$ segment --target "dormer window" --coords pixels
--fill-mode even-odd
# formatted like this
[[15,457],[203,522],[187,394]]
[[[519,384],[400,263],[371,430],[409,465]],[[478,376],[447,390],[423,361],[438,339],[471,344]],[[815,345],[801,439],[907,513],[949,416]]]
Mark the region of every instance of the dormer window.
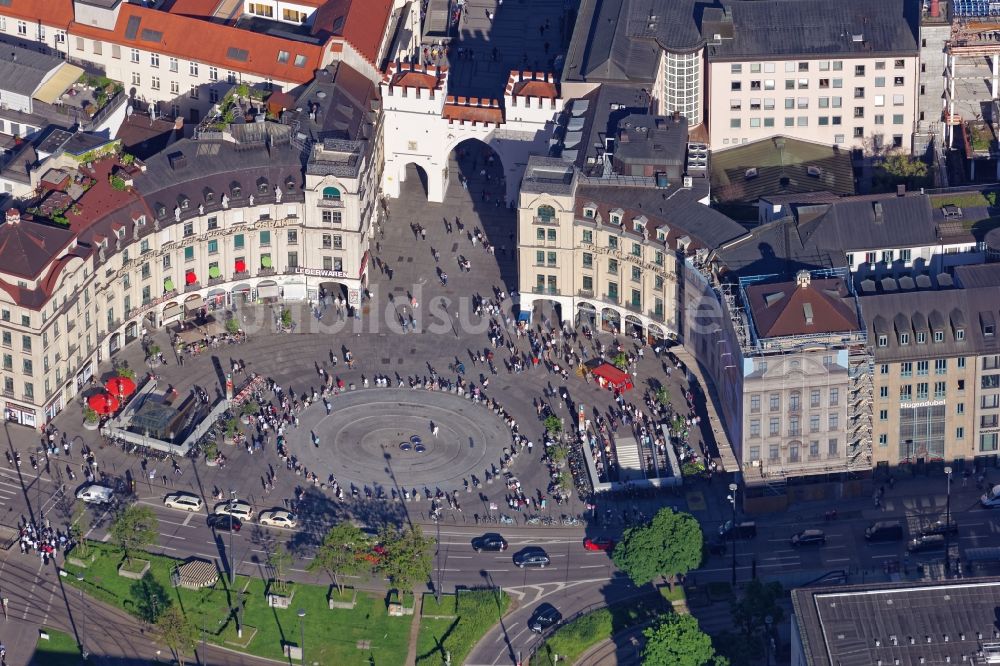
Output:
[[180,199],[179,203],[182,210],[186,210],[189,209],[190,205],[190,200],[185,197]]
[[211,203],[215,201],[215,196],[213,190],[206,190],[204,194],[205,201],[208,203]]
[[596,208],[592,206],[585,206],[583,209],[583,213],[584,217],[588,219],[592,219],[596,217]]
[[926,342],[926,333],[922,332],[917,332],[916,335],[916,343],[919,344],[925,344]]
[[899,345],[909,345],[909,332],[900,332],[899,335]]
[[140,227],[144,226],[146,223],[146,217],[145,215],[141,215],[135,220],[136,226]]
[[664,230],[660,229],[656,231],[656,237],[658,241],[662,242],[666,242],[667,238],[667,234]]
[[235,199],[239,199],[242,195],[242,191],[241,186],[237,183],[233,183],[231,187],[231,198]]
[[963,341],[965,337],[965,333],[964,329],[956,329],[955,332],[955,337],[956,341]]
[[286,178],[285,183],[286,190],[294,190],[296,181],[290,176]]
[[987,324],[983,326],[983,331],[984,337],[990,337],[994,336],[995,332],[995,326],[992,324]]
[[936,343],[940,343],[944,341],[944,335],[943,331],[934,331],[934,342]]
[[877,343],[879,347],[883,348],[888,346],[888,335],[879,335]]
[[537,213],[538,220],[544,223],[550,223],[554,221],[556,212],[553,206],[547,205],[538,206]]
[[266,194],[269,190],[269,186],[266,180],[261,180],[263,181],[258,182],[258,192],[262,194]]
[[157,208],[157,215],[158,217],[162,217],[166,216],[167,212],[167,210],[165,206],[161,204]]
[[330,186],[332,187],[325,187],[322,192],[323,200],[328,201],[341,201],[341,192],[338,188]]

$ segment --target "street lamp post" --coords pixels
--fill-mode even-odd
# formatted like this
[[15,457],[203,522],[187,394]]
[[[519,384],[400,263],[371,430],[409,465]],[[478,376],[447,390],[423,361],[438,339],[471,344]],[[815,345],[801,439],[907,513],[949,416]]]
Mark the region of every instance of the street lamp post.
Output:
[[303,623],[306,613],[305,609],[300,608],[297,612],[299,618],[300,634],[300,657],[303,664],[305,663],[304,648],[304,625]]
[[[232,521],[232,517],[230,514],[230,520],[229,524],[230,528],[229,533],[230,534],[229,541],[230,586],[232,589],[235,585],[235,566],[236,566],[234,554],[233,539],[233,535],[234,531]],[[235,503],[236,497],[236,491],[232,489],[230,491],[231,501]]]
[[86,619],[87,615],[86,611],[83,607],[83,591],[82,584],[85,578],[81,572],[76,575],[77,582],[80,584],[79,591],[82,616],[82,626],[80,646],[81,650],[81,655],[84,660],[88,659],[89,654],[86,648]]
[[945,576],[950,575],[950,549],[949,538],[951,526],[950,511],[950,488],[953,469],[947,465],[944,469],[947,479],[946,517],[945,532]]
[[728,487],[730,492],[728,499],[732,506],[732,520],[730,533],[732,544],[732,584],[735,589],[737,579],[736,566],[736,534],[737,530],[736,519],[736,494],[738,487],[736,483],[730,483]]
[[768,614],[765,618],[765,623],[766,631],[764,640],[765,646],[765,653],[766,657],[765,662],[765,666],[770,666],[771,660],[771,642],[773,619],[772,615]]

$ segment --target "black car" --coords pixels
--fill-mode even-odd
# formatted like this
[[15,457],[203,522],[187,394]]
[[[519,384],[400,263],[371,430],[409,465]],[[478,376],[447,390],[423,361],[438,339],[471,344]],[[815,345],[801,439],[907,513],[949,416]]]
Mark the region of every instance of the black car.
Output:
[[476,552],[487,551],[503,551],[507,549],[508,545],[506,541],[500,534],[494,533],[487,533],[472,539],[472,546]]
[[543,603],[537,607],[529,620],[528,625],[531,632],[540,633],[561,621],[562,617],[561,613],[553,606],[547,603]]
[[790,541],[791,545],[795,547],[815,545],[821,545],[825,544],[825,534],[822,530],[814,529],[806,529],[792,536]]
[[920,531],[920,536],[941,535],[956,535],[958,531],[958,525],[956,521],[948,522],[944,520],[939,520],[923,527]]
[[943,534],[933,534],[935,535],[922,536],[911,540],[907,547],[908,552],[923,552],[928,551],[941,550],[945,547],[946,539]]
[[538,548],[524,550],[514,555],[513,560],[514,564],[520,568],[533,567],[544,568],[550,563],[550,559],[543,549]]
[[226,531],[239,532],[242,526],[242,522],[236,517],[225,514],[213,514],[208,517],[208,525],[218,531]]

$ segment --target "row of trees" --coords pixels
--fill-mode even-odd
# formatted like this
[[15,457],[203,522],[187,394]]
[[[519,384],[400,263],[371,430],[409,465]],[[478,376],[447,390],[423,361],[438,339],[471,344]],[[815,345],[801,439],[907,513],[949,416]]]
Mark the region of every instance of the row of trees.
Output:
[[[780,604],[784,591],[779,582],[763,583],[755,579],[744,587],[742,595],[732,602],[731,611],[735,629],[718,636],[714,647],[711,638],[700,630],[696,619],[689,615],[667,614],[644,632],[646,643],[643,655],[643,664],[690,666],[750,666],[764,656],[771,626],[775,626],[783,620],[784,612]],[[627,529],[612,553],[613,562],[639,586],[661,579],[671,585],[701,564],[703,556],[703,534],[700,526],[693,516],[666,508],[658,512],[650,522]]]

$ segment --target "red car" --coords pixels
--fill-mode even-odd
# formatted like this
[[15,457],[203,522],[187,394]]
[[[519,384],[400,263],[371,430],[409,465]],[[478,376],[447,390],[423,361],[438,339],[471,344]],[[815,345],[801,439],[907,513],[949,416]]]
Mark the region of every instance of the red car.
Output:
[[587,538],[584,541],[584,548],[589,551],[603,551],[610,552],[614,549],[615,543],[612,539],[604,537],[600,537],[595,539]]

